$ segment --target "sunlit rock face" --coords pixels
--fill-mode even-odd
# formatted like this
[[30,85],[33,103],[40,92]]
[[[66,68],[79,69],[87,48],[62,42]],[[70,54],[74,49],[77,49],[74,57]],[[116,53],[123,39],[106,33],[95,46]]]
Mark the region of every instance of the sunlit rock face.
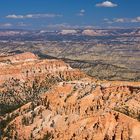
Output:
[[[76,69],[72,69],[69,65],[60,60],[39,60],[39,58],[35,56],[32,60],[26,61],[22,61],[7,63],[1,67],[2,70],[0,74],[2,83],[10,77],[16,78],[25,81],[28,79],[34,79],[34,77],[38,76],[42,79],[49,75],[53,75],[53,80],[57,78],[60,79],[51,86],[47,91],[43,91],[39,96],[39,97],[29,101],[21,105],[15,109],[0,116],[0,120],[2,125],[2,140],[8,139],[15,140],[15,139],[22,140],[28,140],[32,139],[43,140],[51,139],[56,140],[130,140],[128,139],[136,140],[140,140],[140,84],[139,82],[101,81],[92,78],[88,76]],[[23,92],[20,90],[20,94]]]
[[31,79],[38,76],[43,77],[45,77],[45,75],[50,74],[54,75],[61,76],[64,78],[68,78],[67,77],[71,78],[75,78],[86,77],[86,75],[78,70],[73,69],[67,64],[60,60],[40,60],[38,57],[31,53],[22,53],[24,54],[20,54],[12,56],[2,57],[0,63],[0,70],[1,68],[0,75],[0,83],[2,83],[7,80],[11,78],[16,78],[22,80]]
[[104,35],[104,33],[103,35],[101,31],[96,31],[89,29],[87,29],[82,32],[83,35],[94,36],[99,36]]

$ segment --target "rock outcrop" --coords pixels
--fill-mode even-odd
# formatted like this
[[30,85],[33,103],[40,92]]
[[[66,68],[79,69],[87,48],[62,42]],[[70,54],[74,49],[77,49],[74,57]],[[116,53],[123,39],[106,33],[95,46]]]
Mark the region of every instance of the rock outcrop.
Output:
[[[30,101],[17,109],[7,113],[0,118],[2,126],[2,140],[9,139],[14,140],[18,139],[19,140],[46,140],[50,139],[57,140],[130,140],[139,140],[140,138],[140,83],[135,83],[115,81],[114,82],[106,81],[98,81],[87,76],[83,73],[77,70],[70,68],[70,66],[59,60],[37,60],[25,62],[14,63],[15,67],[11,64],[8,64],[1,68],[6,69],[9,65],[9,70],[7,69],[7,73],[1,72],[1,76],[3,76],[3,81],[12,75],[13,76],[24,80],[28,77],[30,79],[36,75],[43,77],[47,74],[51,74],[59,76],[62,80],[57,82],[52,88],[41,94],[37,100]],[[7,74],[15,68],[15,74],[12,71],[9,75]]]
[[86,75],[77,69],[73,69],[67,64],[60,60],[39,60],[38,57],[31,53],[22,53],[24,54],[19,54],[14,56],[2,57],[0,60],[0,84],[1,84],[7,80],[14,78],[18,79],[23,80],[31,79],[38,76],[43,77],[48,74],[58,76],[65,79],[73,79],[77,78],[86,77]]

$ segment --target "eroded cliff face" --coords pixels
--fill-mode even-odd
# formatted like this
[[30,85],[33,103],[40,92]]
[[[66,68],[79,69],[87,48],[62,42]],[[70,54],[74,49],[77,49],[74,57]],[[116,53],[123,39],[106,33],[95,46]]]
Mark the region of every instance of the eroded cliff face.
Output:
[[55,86],[49,91],[41,95],[41,99],[36,103],[31,102],[23,106],[17,110],[7,115],[7,117],[11,119],[4,131],[4,134],[13,139],[17,136],[17,139],[42,139],[50,134],[50,137],[55,140],[81,140],[85,139],[90,140],[126,140],[130,139],[135,140],[139,140],[140,136],[140,124],[139,120],[140,114],[140,103],[139,99],[140,95],[140,91],[139,87],[125,86],[121,86],[103,87],[91,81],[87,80],[77,81],[61,82]]
[[[2,132],[2,139],[13,139],[24,140],[41,139],[48,140],[46,139],[61,140],[130,140],[139,140],[140,138],[140,83],[119,82],[119,81],[114,82],[104,81],[97,81],[89,77],[77,70],[71,69],[68,65],[61,61],[55,60],[33,60],[35,61],[26,62],[28,66],[29,74],[22,77],[32,78],[34,74],[40,75],[41,77],[46,75],[46,73],[53,73],[53,75],[57,75],[59,73],[61,80],[54,84],[51,89],[41,94],[37,100],[30,101],[17,109],[11,112],[7,113],[3,116],[1,116],[1,123],[3,127]],[[23,71],[27,67],[23,67],[23,62],[19,64]],[[31,67],[31,63],[36,72],[36,73],[32,72]],[[41,69],[43,74],[40,74],[39,69]],[[22,73],[20,71],[18,74]]]
[[28,52],[27,52],[20,54],[12,55],[8,54],[10,55],[7,54],[7,56],[0,56],[0,62],[3,63],[1,62],[6,63],[6,62],[9,63],[7,62],[12,63],[16,63],[20,62],[33,61],[38,59],[38,58],[35,54]]
[[86,77],[86,75],[77,69],[73,69],[67,64],[60,60],[39,60],[38,57],[31,53],[23,53],[25,54],[20,54],[18,55],[5,57],[1,58],[0,67],[0,84],[1,84],[7,80],[13,78],[22,80],[33,79],[38,76],[43,78],[48,74],[61,77],[62,78],[66,80],[67,79],[74,79],[79,78]]

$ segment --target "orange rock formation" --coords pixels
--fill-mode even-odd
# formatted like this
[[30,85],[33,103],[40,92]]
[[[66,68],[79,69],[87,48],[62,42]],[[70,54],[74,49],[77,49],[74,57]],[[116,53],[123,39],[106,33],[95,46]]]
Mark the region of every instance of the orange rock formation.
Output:
[[2,139],[21,140],[39,140],[43,139],[64,140],[130,140],[140,140],[140,83],[119,82],[101,81],[97,81],[87,76],[83,73],[78,70],[73,69],[67,64],[62,61],[58,60],[39,60],[33,56],[34,60],[23,62],[24,61],[15,62],[8,64],[4,64],[1,68],[0,74],[1,84],[6,78],[6,80],[10,77],[15,77],[24,80],[28,78],[32,78],[38,75],[42,77],[49,73],[55,75],[57,75],[63,79],[61,82],[59,82],[46,92],[41,94],[39,100],[30,102],[20,107],[16,110],[3,116],[2,117],[2,121],[8,121],[3,131]]

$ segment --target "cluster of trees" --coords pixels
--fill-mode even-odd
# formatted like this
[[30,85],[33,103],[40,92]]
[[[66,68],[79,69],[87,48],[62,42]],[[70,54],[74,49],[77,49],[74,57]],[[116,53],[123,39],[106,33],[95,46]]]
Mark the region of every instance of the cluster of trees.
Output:
[[135,111],[131,109],[127,106],[123,107],[118,108],[120,107],[115,107],[114,110],[118,112],[122,113],[128,116],[138,120],[139,122],[140,120],[140,111],[139,110]]
[[56,83],[61,81],[61,79],[52,75],[47,75],[45,79],[44,77],[44,81],[43,79],[42,81],[40,77],[36,77],[34,80],[30,81],[31,80],[24,81],[24,82],[18,79],[15,79],[13,78],[5,82],[2,86],[3,91],[0,94],[0,114],[1,116],[5,114],[13,111],[14,110],[27,103],[30,102],[37,100],[39,100],[40,96],[40,94],[45,92],[49,89],[50,89],[52,85],[56,84]]
[[[28,109],[33,110],[38,104],[42,104],[44,103],[40,95],[45,92],[49,89],[55,84],[56,84],[61,81],[63,81],[60,78],[52,75],[46,75],[46,79],[45,77],[43,81],[40,77],[33,78],[35,79],[33,80],[21,81],[21,80],[13,78],[7,81],[2,85],[1,89],[3,89],[0,94],[0,116],[5,116],[4,119],[0,120],[0,129],[1,135],[5,134],[9,137],[10,133],[9,135],[10,130],[8,130],[9,132],[4,133],[3,131],[4,129],[9,123],[12,120],[16,117],[16,114],[13,115],[15,116],[12,116],[8,114],[19,108],[20,111],[20,107],[29,102],[31,102],[31,107]],[[24,123],[27,125],[30,123],[32,123],[25,117],[23,117],[22,123]],[[50,133],[45,136],[45,139],[50,137]],[[49,104],[46,100],[46,109],[49,105]],[[12,129],[11,127],[10,129]]]

